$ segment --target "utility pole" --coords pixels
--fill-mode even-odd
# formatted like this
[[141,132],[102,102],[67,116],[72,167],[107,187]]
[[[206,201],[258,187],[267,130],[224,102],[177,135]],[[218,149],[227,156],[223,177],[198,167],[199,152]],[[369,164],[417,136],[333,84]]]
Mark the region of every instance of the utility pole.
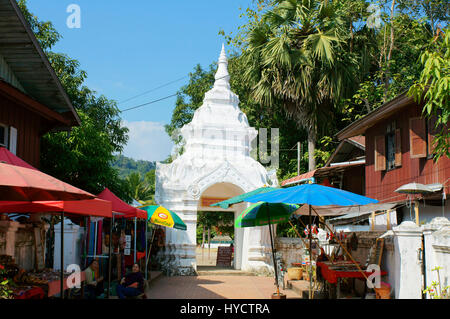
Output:
[[297,142],[297,175],[300,175],[301,158],[301,154],[302,150],[301,149],[302,147],[301,142]]

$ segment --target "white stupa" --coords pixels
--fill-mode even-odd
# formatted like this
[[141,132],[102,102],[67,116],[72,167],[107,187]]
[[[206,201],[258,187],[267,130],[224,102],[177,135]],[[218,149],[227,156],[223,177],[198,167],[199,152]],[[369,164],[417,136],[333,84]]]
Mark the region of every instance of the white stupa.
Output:
[[[236,204],[226,210],[210,207],[209,202],[214,199],[233,197],[266,185],[273,185],[278,183],[275,176],[270,176],[264,167],[250,156],[252,149],[252,142],[257,136],[256,128],[250,127],[246,116],[239,108],[239,97],[230,90],[230,76],[228,72],[228,62],[223,45],[218,62],[218,67],[213,88],[206,93],[202,106],[196,110],[191,122],[182,127],[181,134],[185,143],[183,154],[169,164],[158,163],[156,169],[156,190],[155,199],[157,203],[179,214],[188,227],[187,231],[166,229],[166,246],[161,256],[163,264],[171,274],[191,274],[197,269],[196,246],[197,211],[228,211],[234,213],[235,217],[247,207],[247,203]],[[270,267],[270,245],[267,227],[255,227],[252,228],[235,229],[235,251],[234,268],[244,270],[257,270]]]

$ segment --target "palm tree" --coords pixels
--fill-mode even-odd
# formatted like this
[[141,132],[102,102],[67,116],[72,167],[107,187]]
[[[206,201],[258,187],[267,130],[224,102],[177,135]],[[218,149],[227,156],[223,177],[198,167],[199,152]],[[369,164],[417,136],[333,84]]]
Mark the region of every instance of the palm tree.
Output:
[[139,172],[134,172],[127,176],[126,179],[129,189],[131,193],[131,197],[136,200],[143,204],[149,201],[153,200],[154,193],[154,189],[146,182],[148,181],[143,180]]
[[333,2],[313,0],[275,0],[271,9],[263,15],[261,21],[251,28],[248,34],[246,47],[242,56],[247,66],[244,76],[253,86],[253,96],[256,101],[266,106],[281,105],[288,116],[294,118],[300,126],[308,132],[308,144],[309,170],[314,170],[316,165],[314,156],[317,137],[319,129],[326,130],[338,101],[352,91],[355,83],[353,74],[357,67],[357,60],[350,54],[343,49],[343,43],[348,34],[344,19],[340,17],[340,10]]

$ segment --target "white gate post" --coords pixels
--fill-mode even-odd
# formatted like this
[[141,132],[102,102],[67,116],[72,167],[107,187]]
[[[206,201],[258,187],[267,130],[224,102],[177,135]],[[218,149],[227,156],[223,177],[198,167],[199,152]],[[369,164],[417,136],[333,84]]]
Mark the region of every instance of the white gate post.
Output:
[[405,221],[398,226],[393,228],[394,235],[395,257],[395,296],[396,299],[422,299],[422,263],[419,258],[422,241],[422,229],[413,222],[409,221]]
[[[429,223],[424,226],[424,242],[425,264],[425,287],[431,286],[432,282],[437,280],[437,276],[436,271],[431,270],[438,266],[444,268],[444,273],[441,272],[441,275],[445,274],[447,269],[447,263],[440,258],[439,254],[441,250],[437,249],[433,246],[437,246],[435,236],[436,232],[442,229],[446,228],[446,229],[450,228],[450,222],[447,218],[443,217],[436,217]],[[446,255],[450,254],[450,245],[439,240],[440,244],[446,247],[448,251]],[[445,280],[445,275],[441,278]],[[427,298],[429,298],[429,294],[427,294]]]

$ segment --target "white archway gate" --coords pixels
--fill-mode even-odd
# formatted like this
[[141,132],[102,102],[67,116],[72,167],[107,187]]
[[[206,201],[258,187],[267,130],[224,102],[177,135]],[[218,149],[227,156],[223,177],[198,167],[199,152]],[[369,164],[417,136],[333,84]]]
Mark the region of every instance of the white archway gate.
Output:
[[[220,183],[216,183],[209,187],[202,193],[198,202],[198,211],[216,212],[219,214],[233,214],[233,222],[241,212],[247,207],[247,203],[241,203],[233,205],[226,209],[223,209],[219,207],[210,207],[211,201],[217,202],[220,199],[226,199],[234,197],[244,193],[245,192],[242,188],[230,183],[222,182]],[[234,228],[234,268],[237,269],[241,269],[242,262],[243,242],[243,237],[244,233],[242,228]]]
[[[203,104],[195,113],[192,121],[181,129],[181,134],[185,143],[183,154],[169,164],[157,163],[156,174],[156,188],[155,199],[158,203],[180,215],[188,227],[186,231],[167,229],[165,249],[160,258],[168,274],[175,275],[193,275],[196,270],[196,238],[197,212],[201,195],[215,185],[223,183],[232,185],[243,192],[248,192],[265,185],[277,185],[276,177],[269,176],[264,167],[250,156],[252,149],[252,142],[257,136],[257,131],[249,125],[246,115],[239,109],[239,98],[230,89],[227,58],[222,46],[214,87],[205,94]],[[270,243],[267,227],[242,228],[238,240],[239,250],[236,262],[236,268],[251,271],[263,271],[272,268],[270,258]]]

